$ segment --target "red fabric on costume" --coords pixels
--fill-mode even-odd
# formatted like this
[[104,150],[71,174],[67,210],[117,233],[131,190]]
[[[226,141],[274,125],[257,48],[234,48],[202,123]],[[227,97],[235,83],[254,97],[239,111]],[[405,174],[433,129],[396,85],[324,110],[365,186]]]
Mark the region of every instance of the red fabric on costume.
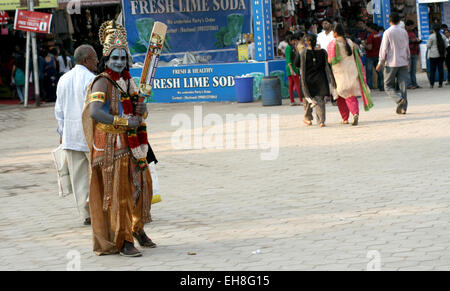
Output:
[[109,68],[108,68],[105,70],[111,78],[112,80],[117,81],[122,77],[125,80],[127,80],[131,79],[131,76],[128,71],[124,69],[121,74],[118,73],[114,71]]

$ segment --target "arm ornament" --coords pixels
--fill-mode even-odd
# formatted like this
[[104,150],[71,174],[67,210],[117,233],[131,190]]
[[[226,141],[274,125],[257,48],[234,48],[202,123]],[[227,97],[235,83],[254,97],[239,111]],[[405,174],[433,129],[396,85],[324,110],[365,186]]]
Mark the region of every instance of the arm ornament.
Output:
[[105,93],[103,92],[95,92],[91,94],[90,93],[89,99],[89,103],[97,101],[104,103],[105,103],[106,97]]

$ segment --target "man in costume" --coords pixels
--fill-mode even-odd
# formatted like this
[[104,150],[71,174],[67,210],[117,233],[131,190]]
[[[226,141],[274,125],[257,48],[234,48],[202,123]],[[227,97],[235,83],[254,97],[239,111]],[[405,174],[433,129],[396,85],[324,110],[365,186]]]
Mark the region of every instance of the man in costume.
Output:
[[146,104],[138,102],[138,88],[128,72],[128,47],[125,28],[114,21],[108,21],[102,24],[99,33],[100,41],[103,45],[102,57],[99,67],[99,71],[104,71],[93,80],[87,91],[83,113],[83,129],[90,152],[90,200],[91,220],[93,231],[94,251],[97,255],[119,253],[124,256],[141,256],[140,252],[133,245],[134,237],[142,247],[152,247],[156,246],[144,232],[144,224],[151,221],[150,213],[152,197],[152,183],[147,161],[148,146],[146,126],[142,121],[147,115]]

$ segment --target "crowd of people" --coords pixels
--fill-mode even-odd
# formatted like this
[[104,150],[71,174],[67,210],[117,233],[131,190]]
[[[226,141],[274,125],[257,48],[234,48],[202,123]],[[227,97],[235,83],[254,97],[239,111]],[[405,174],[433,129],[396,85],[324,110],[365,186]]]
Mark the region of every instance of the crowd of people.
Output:
[[[75,65],[73,57],[68,51],[57,47],[45,48],[41,47],[38,51],[38,70],[40,94],[41,101],[46,102],[56,102],[56,90],[57,84],[61,76],[71,70]],[[17,96],[20,100],[20,104],[24,104],[25,73],[26,71],[25,56],[19,46],[17,46],[11,58],[11,88],[15,89]],[[30,59],[29,70],[30,74],[29,79],[30,91],[33,92],[33,83],[34,79],[33,75],[33,63]]]
[[[330,18],[322,21],[322,30],[319,34],[298,32],[288,35],[286,42],[279,45],[278,49],[283,51],[286,59],[286,73],[288,77],[290,106],[300,105],[294,101],[294,88],[305,109],[304,124],[312,125],[312,109],[316,107],[316,116],[320,127],[325,127],[325,104],[328,100],[338,106],[342,119],[342,124],[349,124],[350,112],[353,116],[352,125],[357,125],[359,120],[359,103],[357,97],[361,97],[365,110],[368,111],[373,105],[371,98],[371,90],[385,91],[397,103],[396,114],[406,114],[408,104],[407,97],[407,89],[413,89],[422,88],[417,84],[416,73],[420,53],[419,46],[422,41],[417,36],[413,22],[409,20],[404,23],[396,12],[390,14],[390,28],[386,30],[373,23],[366,24],[362,22],[358,23],[358,30],[352,35],[345,31],[344,26],[340,23],[334,23]],[[450,67],[450,33],[447,26],[435,24],[427,43],[429,66],[429,76],[430,88],[434,87],[436,73],[437,69],[439,87],[443,87],[444,79],[444,61],[449,71]],[[373,83],[374,69],[377,75],[377,81],[376,88]],[[448,77],[446,85],[450,84],[450,73]]]

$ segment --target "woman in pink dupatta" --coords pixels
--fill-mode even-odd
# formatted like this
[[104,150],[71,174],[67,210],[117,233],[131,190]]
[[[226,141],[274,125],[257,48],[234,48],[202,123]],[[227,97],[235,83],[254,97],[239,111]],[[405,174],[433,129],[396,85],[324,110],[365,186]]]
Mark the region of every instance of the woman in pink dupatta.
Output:
[[336,100],[342,119],[342,124],[348,124],[349,114],[352,113],[353,117],[352,125],[357,126],[359,119],[359,104],[356,96],[362,96],[366,112],[373,106],[370,94],[370,90],[366,84],[365,75],[356,45],[350,40],[345,38],[343,25],[338,23],[334,27],[333,32],[335,39],[327,46],[328,61],[331,65],[336,84],[336,89],[338,96]]

